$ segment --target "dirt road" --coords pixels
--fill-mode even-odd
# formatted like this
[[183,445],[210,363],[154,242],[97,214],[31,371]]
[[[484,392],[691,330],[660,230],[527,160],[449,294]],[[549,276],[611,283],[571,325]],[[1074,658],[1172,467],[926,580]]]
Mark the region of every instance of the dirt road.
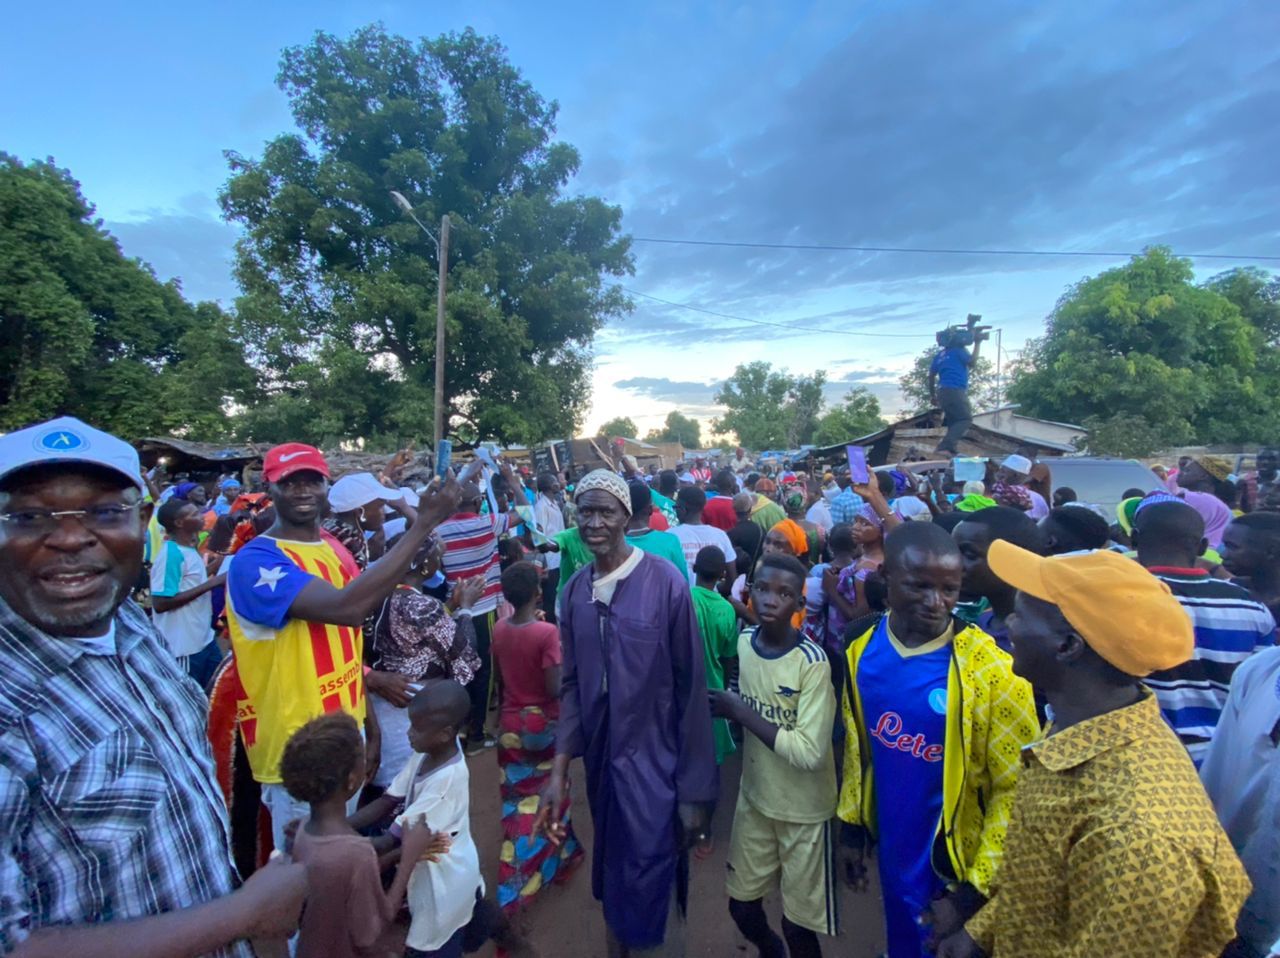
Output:
[[[754,957],[755,952],[738,933],[728,913],[724,887],[725,859],[740,770],[739,755],[734,755],[722,770],[721,798],[714,821],[715,853],[707,861],[692,861],[692,885],[688,932],[688,958]],[[590,894],[589,860],[566,886],[552,886],[540,892],[529,912],[527,926],[531,940],[543,958],[605,958],[603,921],[600,908]],[[884,948],[883,918],[877,890],[859,896],[841,887],[840,937],[824,940],[824,954],[830,958],[875,958]],[[494,888],[501,834],[496,753],[492,750],[471,758],[473,832],[484,865],[487,887]],[[589,853],[593,840],[590,815],[580,789],[574,795],[574,826]],[[775,894],[766,902],[775,929],[779,928],[780,902]],[[581,769],[575,769],[575,781],[582,781]],[[492,946],[479,954],[493,955]]]

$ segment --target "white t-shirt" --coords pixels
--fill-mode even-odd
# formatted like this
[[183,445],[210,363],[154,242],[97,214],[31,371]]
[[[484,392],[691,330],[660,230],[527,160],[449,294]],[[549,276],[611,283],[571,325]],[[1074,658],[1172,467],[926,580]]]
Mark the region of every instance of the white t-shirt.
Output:
[[114,656],[117,650],[115,636],[115,624],[113,619],[106,634],[96,637],[76,637],[71,640],[77,642],[84,653],[89,655]]
[[406,944],[414,949],[429,951],[441,948],[455,932],[470,922],[476,901],[477,890],[484,892],[477,850],[470,829],[469,802],[469,771],[460,746],[455,757],[420,781],[416,775],[427,756],[415,753],[390,786],[387,794],[405,799],[405,809],[394,821],[403,830],[424,818],[433,831],[444,832],[452,838],[452,849],[437,862],[421,862],[413,870],[406,893],[412,920]]
[[696,577],[693,569],[698,552],[708,546],[715,546],[721,549],[727,562],[734,562],[736,555],[735,549],[725,532],[713,526],[703,524],[693,525],[683,523],[672,527],[669,531],[680,539],[687,566],[690,585],[696,584]]
[[[153,613],[154,624],[165,644],[175,657],[190,656],[205,648],[214,638],[212,623],[212,597],[210,593],[205,594],[175,610]],[[166,539],[153,559],[150,580],[152,597],[172,597],[196,587],[207,580],[204,561],[195,548],[178,545],[174,540]]]
[[[551,539],[559,532],[564,531],[565,527],[563,512],[558,504],[543,494],[538,494],[533,510],[539,533]],[[541,557],[540,562],[548,571],[560,569],[561,558],[558,552],[549,552]]]
[[825,499],[819,499],[809,508],[806,514],[806,520],[818,526],[824,534],[829,533],[833,525],[833,521],[829,505]]

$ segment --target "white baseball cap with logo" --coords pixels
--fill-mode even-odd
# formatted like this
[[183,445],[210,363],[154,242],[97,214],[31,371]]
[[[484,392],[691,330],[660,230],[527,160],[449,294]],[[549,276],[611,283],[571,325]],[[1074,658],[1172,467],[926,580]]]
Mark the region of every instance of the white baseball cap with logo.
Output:
[[123,440],[90,426],[74,417],[59,417],[0,437],[0,482],[13,473],[30,467],[60,463],[81,463],[99,466],[117,472],[142,492],[146,491],[141,475],[140,461],[136,450]]

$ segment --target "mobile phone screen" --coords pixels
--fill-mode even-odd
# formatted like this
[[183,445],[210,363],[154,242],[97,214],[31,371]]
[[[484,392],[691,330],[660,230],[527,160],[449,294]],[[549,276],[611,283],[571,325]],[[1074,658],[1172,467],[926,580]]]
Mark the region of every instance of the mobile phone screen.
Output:
[[866,459],[865,449],[859,446],[849,445],[846,449],[851,481],[855,484],[863,485],[869,482],[869,474]]
[[452,444],[450,440],[442,438],[439,442],[437,452],[436,473],[442,480],[446,477],[451,464],[451,456]]

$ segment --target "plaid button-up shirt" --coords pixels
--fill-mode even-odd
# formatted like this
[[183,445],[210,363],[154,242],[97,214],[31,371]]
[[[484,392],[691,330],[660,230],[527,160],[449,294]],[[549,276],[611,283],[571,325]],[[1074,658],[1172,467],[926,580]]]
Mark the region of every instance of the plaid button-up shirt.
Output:
[[830,511],[833,524],[852,524],[858,512],[862,507],[864,503],[863,499],[853,491],[851,487],[847,487],[830,501]]
[[[120,921],[186,908],[231,893],[235,883],[225,802],[217,786],[205,730],[207,705],[196,684],[186,677],[159,642],[143,610],[127,601],[114,618],[116,654],[92,654],[74,639],[53,638],[29,624],[0,599],[0,950],[7,954],[34,931],[47,926]],[[221,955],[252,955],[247,943],[220,950]]]

